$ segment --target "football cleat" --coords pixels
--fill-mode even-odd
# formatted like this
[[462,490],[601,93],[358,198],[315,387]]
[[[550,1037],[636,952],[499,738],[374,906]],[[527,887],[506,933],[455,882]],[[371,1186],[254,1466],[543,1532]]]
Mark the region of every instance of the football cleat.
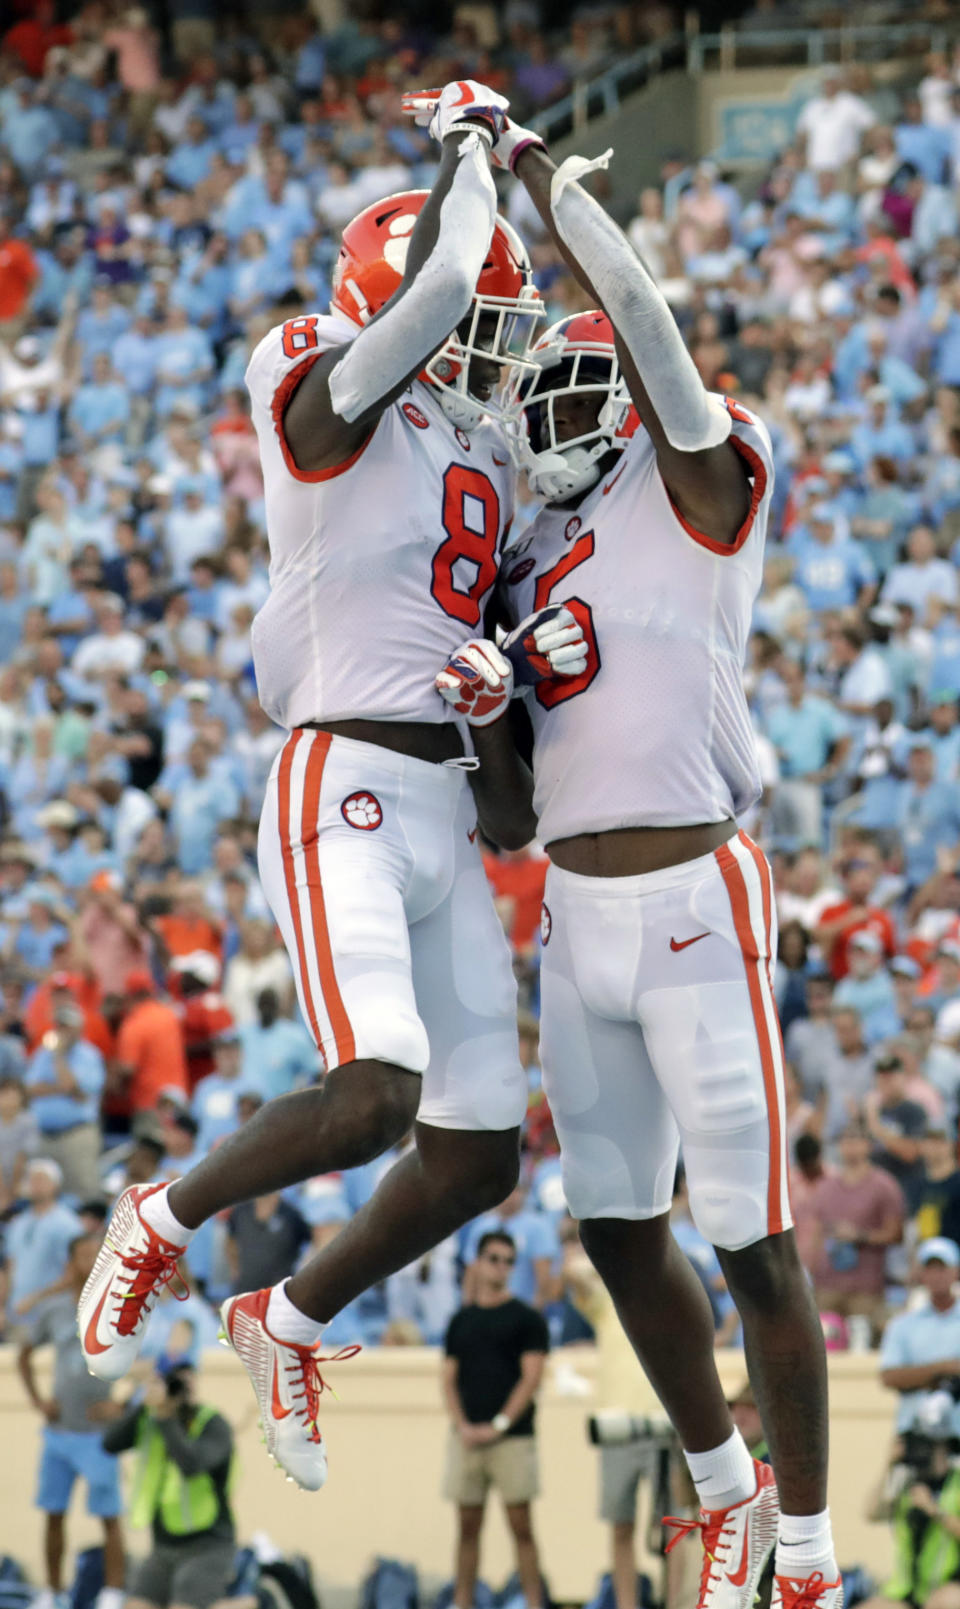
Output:
[[[122,1193],[117,1203],[92,1270],[85,1283],[78,1305],[78,1328],[84,1357],[90,1373],[104,1380],[116,1380],[126,1373],[138,1354],[148,1318],[163,1288],[177,1275],[177,1262],[186,1247],[167,1242],[144,1220],[140,1209],[144,1201],[167,1185],[132,1186]],[[183,1292],[173,1292],[182,1301],[190,1293],[185,1286]]]
[[[683,1520],[665,1517],[664,1524],[675,1529],[676,1533],[667,1546],[667,1553],[686,1535],[700,1532],[703,1549],[703,1559],[697,1609],[751,1609],[764,1568],[776,1544],[779,1515],[778,1495],[772,1468],[755,1460],[757,1486],[753,1497],[723,1510],[701,1510],[697,1520]],[[820,1609],[811,1603],[798,1605],[796,1609]],[[791,1609],[786,1600],[782,1609]],[[834,1608],[824,1604],[822,1609]]]
[[843,1609],[844,1597],[842,1578],[838,1576],[835,1580],[826,1581],[821,1572],[817,1571],[809,1576],[802,1578],[775,1575],[770,1609]]
[[252,1380],[260,1410],[260,1422],[269,1455],[304,1490],[318,1490],[325,1483],[327,1472],[326,1452],[317,1422],[320,1394],[330,1388],[320,1373],[319,1364],[346,1360],[362,1350],[356,1345],[343,1348],[328,1358],[320,1357],[320,1341],[309,1347],[284,1342],[268,1331],[266,1319],[270,1288],[229,1298],[220,1309],[222,1325],[221,1339],[236,1352]]

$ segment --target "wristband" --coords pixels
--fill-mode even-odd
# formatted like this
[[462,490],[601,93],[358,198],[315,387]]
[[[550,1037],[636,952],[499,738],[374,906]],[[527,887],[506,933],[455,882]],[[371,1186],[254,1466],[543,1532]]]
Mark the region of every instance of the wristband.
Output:
[[492,1418],[491,1422],[492,1428],[502,1435],[506,1433],[511,1427],[512,1422],[509,1416],[505,1413],[501,1411]]

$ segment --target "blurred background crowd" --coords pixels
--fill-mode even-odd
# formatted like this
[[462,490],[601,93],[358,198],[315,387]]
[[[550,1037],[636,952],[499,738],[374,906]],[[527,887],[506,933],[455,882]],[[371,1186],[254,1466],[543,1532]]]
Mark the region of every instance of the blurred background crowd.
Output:
[[[507,92],[524,120],[675,22],[669,6],[598,4],[548,9],[536,0],[389,9],[261,3],[248,22],[206,0],[172,0],[154,10],[95,0],[79,8],[35,0],[10,12],[0,48],[0,1176],[2,1336],[20,1340],[63,1272],[78,1228],[95,1229],[126,1182],[177,1176],[272,1097],[322,1076],[255,871],[256,828],[265,778],[283,737],[258,708],[249,628],[268,586],[258,453],[242,382],[249,352],[272,323],[325,303],[341,225],[372,198],[432,179],[433,159],[423,134],[399,116],[400,89],[471,74]],[[798,1233],[832,1346],[874,1345],[916,1278],[916,1243],[936,1235],[960,1246],[960,262],[960,57],[908,61],[899,80],[858,67],[813,75],[791,139],[744,179],[685,149],[618,215],[672,305],[706,385],[753,405],[770,427],[778,466],[775,507],[747,674],[765,795],[749,826],[774,860],[781,929],[776,985],[789,1064],[789,1119]],[[338,1317],[331,1341],[439,1341],[481,1232],[505,1224],[517,1243],[516,1292],[546,1314],[554,1344],[591,1335],[570,1270],[578,1257],[537,1062],[539,910],[545,864],[537,847],[485,861],[515,953],[530,1096],[522,1187],[502,1208]],[[232,1290],[272,1284],[333,1235],[374,1189],[389,1159],[244,1206],[198,1233],[186,1257],[190,1302],[159,1304],[147,1349],[164,1355],[175,1306],[193,1355],[215,1337],[214,1303]],[[584,305],[521,190],[501,175],[503,206],[527,241],[551,320]],[[692,1225],[678,1179],[674,1227],[712,1297],[720,1345],[738,1340],[715,1254]],[[758,4],[755,18],[810,21],[824,8]]]

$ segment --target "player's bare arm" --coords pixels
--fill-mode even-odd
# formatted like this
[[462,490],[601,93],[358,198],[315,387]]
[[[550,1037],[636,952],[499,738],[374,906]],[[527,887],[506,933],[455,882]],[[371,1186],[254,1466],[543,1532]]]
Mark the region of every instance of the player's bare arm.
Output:
[[751,491],[742,459],[727,439],[731,423],[707,394],[661,293],[617,225],[575,179],[558,169],[542,145],[528,144],[518,156],[514,167],[577,281],[608,315],[616,333],[617,355],[634,403],[654,445],[661,476],[679,512],[712,541],[733,544],[748,515]]
[[[401,394],[468,312],[479,273],[488,249],[496,215],[496,195],[489,169],[489,153],[494,131],[480,118],[452,123],[443,137],[439,173],[408,242],[403,280],[389,301],[348,345],[331,349],[312,363],[284,411],[284,432],[298,469],[309,474],[339,465],[365,442],[385,409]],[[384,199],[384,211],[389,213],[390,197]]]
[[474,747],[481,765],[469,777],[477,809],[478,823],[485,838],[503,850],[517,850],[530,843],[536,834],[537,820],[533,807],[533,775],[517,752],[509,719],[505,717],[474,732]]

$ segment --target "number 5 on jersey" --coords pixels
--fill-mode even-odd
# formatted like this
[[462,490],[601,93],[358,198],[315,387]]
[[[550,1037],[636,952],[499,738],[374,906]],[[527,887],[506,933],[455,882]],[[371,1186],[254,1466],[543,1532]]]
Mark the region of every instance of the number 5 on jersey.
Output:
[[[577,596],[555,600],[569,609],[581,627],[588,649],[586,668],[576,677],[542,682],[535,687],[536,697],[543,707],[550,708],[580,694],[591,684],[600,668],[601,661],[593,623],[592,609]],[[537,578],[533,610],[539,610],[551,602],[551,594],[564,578],[593,555],[595,547],[594,533],[589,531],[582,534],[575,543],[556,564]]]

